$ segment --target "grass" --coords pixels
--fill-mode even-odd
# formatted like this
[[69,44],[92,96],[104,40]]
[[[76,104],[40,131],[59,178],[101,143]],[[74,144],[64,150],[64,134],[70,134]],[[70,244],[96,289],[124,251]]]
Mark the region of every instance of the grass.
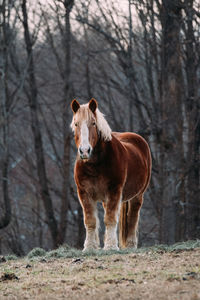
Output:
[[11,255],[13,254],[5,256],[6,261],[12,260],[16,260],[19,258],[15,255]]
[[[76,258],[95,257],[109,256],[114,254],[119,255],[124,255],[133,253],[137,254],[138,253],[152,253],[157,254],[163,252],[176,252],[185,251],[197,248],[200,248],[200,240],[199,239],[195,240],[190,240],[185,242],[181,242],[168,246],[170,245],[161,244],[149,247],[143,247],[136,249],[132,249],[112,250],[106,251],[102,249],[96,250],[90,250],[82,253],[82,250],[78,250],[74,248],[71,248],[66,244],[62,246],[55,250],[47,251],[42,248],[37,247],[33,249],[27,254],[26,258],[31,261],[44,259],[63,258]],[[20,259],[15,255],[10,254],[4,257],[6,261]]]
[[[66,244],[62,246],[55,250],[47,251],[42,248],[37,247],[33,249],[29,252],[25,258],[31,261],[39,261],[42,259],[49,259],[70,258],[79,259],[89,257],[98,257],[115,255],[125,255],[133,253],[137,254],[138,253],[148,253],[155,254],[154,259],[156,259],[156,254],[167,252],[175,252],[186,251],[191,250],[196,248],[200,248],[200,240],[198,239],[196,240],[190,240],[185,242],[181,242],[168,246],[170,245],[161,244],[149,247],[143,247],[136,249],[132,249],[112,250],[106,251],[102,249],[96,250],[91,250],[84,252],[82,250],[78,250],[74,248],[71,248]],[[15,255],[11,254],[4,257],[5,261],[16,260],[20,258]]]
[[[27,257],[30,259],[36,257],[45,258],[49,259],[50,258],[78,258],[91,257],[95,256],[97,257],[114,255],[115,254],[119,255],[124,255],[132,253],[151,253],[170,252],[174,252],[185,251],[193,249],[198,248],[200,247],[200,240],[189,240],[191,241],[184,242],[180,242],[170,246],[166,245],[157,245],[150,247],[144,247],[136,249],[113,250],[106,251],[102,249],[98,250],[92,250],[84,252],[81,251],[74,248],[71,248],[67,245],[62,246],[55,250],[54,250],[47,252],[44,249],[40,248],[35,248],[28,253]],[[16,257],[12,258],[16,260]]]

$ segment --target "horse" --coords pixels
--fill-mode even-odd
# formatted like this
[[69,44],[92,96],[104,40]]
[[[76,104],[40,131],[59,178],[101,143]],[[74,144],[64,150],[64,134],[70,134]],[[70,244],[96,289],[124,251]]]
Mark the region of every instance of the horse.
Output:
[[76,98],[71,102],[71,106],[73,113],[73,118],[71,124],[72,131],[74,132],[75,143],[77,148],[77,156],[74,168],[74,177],[77,188],[78,197],[83,210],[86,237],[83,251],[94,249],[99,249],[99,222],[97,212],[97,202],[102,202],[104,210],[104,221],[105,227],[104,250],[119,250],[117,231],[119,223],[119,243],[121,248],[137,248],[138,239],[137,236],[137,231],[140,212],[143,202],[143,196],[149,184],[151,173],[151,156],[150,149],[146,141],[139,134],[128,132],[113,132],[105,118],[98,108],[98,102],[93,98],[86,104],[80,105]]

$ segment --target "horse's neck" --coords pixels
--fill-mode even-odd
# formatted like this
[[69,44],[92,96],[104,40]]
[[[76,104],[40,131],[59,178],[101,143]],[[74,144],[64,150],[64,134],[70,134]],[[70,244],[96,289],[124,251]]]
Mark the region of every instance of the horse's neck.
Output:
[[[93,150],[92,157],[85,163],[81,166],[93,168],[100,165],[104,162],[110,159],[108,158],[111,152],[112,145],[112,141],[105,141],[100,138],[99,139]],[[79,164],[81,161],[80,159]]]
[[107,142],[101,139],[99,139],[96,145],[93,150],[93,154],[92,161],[95,161],[93,162],[98,164],[101,163],[104,159],[105,161],[106,152],[107,154],[108,143],[109,143],[111,142]]

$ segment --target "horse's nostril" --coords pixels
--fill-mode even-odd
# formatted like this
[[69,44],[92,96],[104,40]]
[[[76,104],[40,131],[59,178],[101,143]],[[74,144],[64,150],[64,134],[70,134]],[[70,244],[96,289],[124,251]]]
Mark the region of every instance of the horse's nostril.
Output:
[[87,147],[83,148],[85,147],[80,147],[79,150],[79,154],[81,157],[82,158],[89,158],[89,156],[90,156],[92,151],[91,147]]

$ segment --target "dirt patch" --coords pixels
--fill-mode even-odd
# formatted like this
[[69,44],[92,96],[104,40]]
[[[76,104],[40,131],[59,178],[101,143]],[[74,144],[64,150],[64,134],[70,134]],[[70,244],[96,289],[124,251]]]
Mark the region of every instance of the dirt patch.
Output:
[[169,252],[161,251],[148,251],[141,253],[116,254],[98,257],[94,256],[70,258],[48,259],[36,261],[32,261],[25,259],[5,262],[1,263],[1,271],[0,276],[2,279],[3,274],[14,274],[19,280],[5,280],[0,282],[0,299],[75,299],[79,300],[84,299],[125,299],[156,299],[185,300],[189,299],[194,300],[200,299],[200,248],[195,249]]
[[0,281],[17,280],[19,280],[19,278],[13,273],[3,273],[1,277],[0,276]]

